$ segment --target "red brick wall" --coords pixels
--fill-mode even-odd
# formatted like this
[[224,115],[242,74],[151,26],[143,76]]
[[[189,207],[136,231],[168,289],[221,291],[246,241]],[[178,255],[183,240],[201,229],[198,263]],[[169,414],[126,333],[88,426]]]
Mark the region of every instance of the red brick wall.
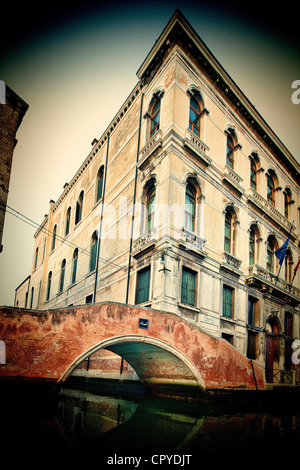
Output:
[[[0,309],[0,339],[6,343],[6,364],[0,366],[0,377],[14,376],[35,377],[59,380],[71,364],[88,350],[102,341],[122,335],[140,335],[141,338],[146,337],[158,339],[181,351],[198,369],[207,387],[255,387],[250,361],[224,340],[215,339],[176,315],[119,304],[103,303],[53,311],[43,312],[9,308]],[[263,387],[263,374],[254,363],[257,383],[259,387]],[[138,323],[139,318],[149,319],[149,329],[140,329]]]

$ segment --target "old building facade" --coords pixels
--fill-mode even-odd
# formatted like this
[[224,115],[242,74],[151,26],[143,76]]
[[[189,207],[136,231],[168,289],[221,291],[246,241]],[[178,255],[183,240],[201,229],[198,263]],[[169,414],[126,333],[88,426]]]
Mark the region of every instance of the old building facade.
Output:
[[[299,165],[211,53],[181,13],[176,11],[138,71],[138,83],[102,136],[92,143],[92,150],[58,199],[50,202],[49,211],[36,232],[31,275],[16,291],[15,306],[42,310],[63,308],[93,302],[110,301],[142,306],[178,314],[213,336],[226,339],[239,351],[265,369],[266,382],[297,381],[293,348],[299,339],[299,273],[296,269],[299,257]],[[288,248],[282,266],[274,252],[289,238]]]
[[9,87],[2,82],[1,83],[1,92],[3,92],[3,102],[2,102],[0,93],[0,173],[0,253],[3,249],[2,242],[6,207],[9,189],[10,178],[14,149],[17,143],[16,134],[24,116],[29,108],[28,104],[23,100]]

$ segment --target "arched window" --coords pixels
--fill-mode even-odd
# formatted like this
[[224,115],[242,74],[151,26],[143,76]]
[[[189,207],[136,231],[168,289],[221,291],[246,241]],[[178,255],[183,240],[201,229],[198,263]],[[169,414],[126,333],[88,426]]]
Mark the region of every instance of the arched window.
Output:
[[252,264],[258,263],[258,241],[260,238],[260,233],[257,224],[252,224],[249,231],[249,266],[254,265]]
[[267,270],[273,273],[274,271],[274,257],[275,245],[275,241],[273,236],[269,236],[267,242]]
[[52,242],[52,252],[55,248],[56,241],[57,229],[57,225],[55,225],[53,229]]
[[66,264],[66,260],[64,259],[61,264],[60,282],[60,285],[59,292],[61,292],[63,291],[64,283],[65,274]]
[[250,228],[249,241],[249,264],[250,266],[254,264],[255,262],[255,241],[255,232],[253,227]]
[[230,206],[226,208],[225,213],[224,226],[225,224],[224,231],[224,250],[225,252],[230,254],[235,255],[236,243],[236,226],[237,218],[236,213],[233,207]]
[[78,248],[76,248],[73,253],[72,268],[72,273],[71,282],[73,285],[76,281],[77,270],[78,254]]
[[51,288],[52,276],[52,272],[50,271],[48,275],[47,286],[46,296],[46,300],[48,301],[50,297]]
[[81,191],[81,192],[77,201],[76,206],[75,220],[75,224],[77,224],[81,221],[82,217],[83,207],[84,191]]
[[225,252],[230,253],[231,253],[232,247],[232,218],[231,213],[227,210],[226,209],[225,218],[225,231],[224,244],[224,248]]
[[152,182],[147,192],[147,230],[148,232],[152,230],[154,226],[155,203],[156,192],[156,189],[154,183],[155,182]]
[[269,174],[267,176],[267,201],[273,206],[275,206],[275,187],[273,175]]
[[291,192],[289,188],[286,188],[284,192],[284,214],[287,219],[290,217],[290,210],[292,199]]
[[185,198],[185,217],[184,226],[186,230],[193,232],[195,232],[195,225],[196,203],[196,192],[194,186],[189,182],[188,182],[186,187]]
[[293,269],[293,259],[292,254],[290,249],[288,249],[285,258],[285,278],[286,282],[291,283],[292,281]]
[[66,221],[65,232],[65,236],[69,234],[70,228],[71,212],[71,207],[69,207],[66,214]]
[[250,184],[252,189],[257,190],[257,169],[256,164],[253,157],[251,157],[250,160]]
[[161,101],[158,97],[152,106],[150,114],[151,127],[150,130],[150,137],[153,137],[159,129],[160,121],[160,117]]
[[30,306],[31,310],[33,306],[34,292],[34,287],[32,287],[31,292]]
[[92,236],[90,254],[90,272],[92,272],[96,267],[97,249],[98,236],[96,231],[95,231]]
[[235,147],[234,138],[234,131],[230,129],[227,133],[227,140],[226,159],[226,165],[233,169],[234,165],[234,151]]
[[194,95],[192,95],[190,99],[189,121],[189,128],[193,133],[199,137],[200,135],[200,116],[201,112],[199,103],[197,99],[196,99]]
[[96,202],[97,202],[102,198],[103,186],[104,170],[104,166],[101,166],[98,172],[97,176],[96,195]]
[[37,267],[38,257],[38,251],[39,251],[37,246],[35,254],[35,258],[34,269],[38,268]]

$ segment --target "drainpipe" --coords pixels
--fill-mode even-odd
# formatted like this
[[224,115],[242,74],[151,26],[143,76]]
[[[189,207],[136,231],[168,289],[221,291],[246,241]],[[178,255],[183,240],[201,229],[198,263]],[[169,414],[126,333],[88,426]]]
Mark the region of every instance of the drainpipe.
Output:
[[103,190],[100,221],[99,229],[99,233],[97,250],[96,267],[95,280],[94,289],[93,302],[95,303],[96,298],[96,294],[98,277],[99,262],[100,248],[101,239],[102,231],[102,226],[104,207],[104,203],[106,184],[107,170],[108,158],[109,148],[110,134],[108,131],[107,138],[107,145],[106,154],[105,169],[104,173]]
[[143,103],[144,94],[143,92],[141,96],[140,115],[139,120],[138,141],[137,146],[136,165],[135,176],[134,189],[133,204],[133,208],[131,226],[131,234],[130,239],[129,256],[128,269],[127,278],[126,299],[125,303],[128,304],[129,289],[130,279],[131,261],[132,255],[131,256],[132,249],[133,235],[134,221],[135,213],[136,193],[137,185],[138,167],[138,163],[140,147],[141,122],[142,117],[142,113]]

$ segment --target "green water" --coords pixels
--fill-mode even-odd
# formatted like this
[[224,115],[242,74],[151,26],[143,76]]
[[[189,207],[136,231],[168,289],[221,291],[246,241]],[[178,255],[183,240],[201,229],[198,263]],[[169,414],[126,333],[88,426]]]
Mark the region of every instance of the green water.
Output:
[[113,467],[138,468],[184,467],[197,468],[214,464],[239,469],[247,463],[272,465],[274,469],[294,465],[300,450],[300,428],[299,391],[266,393],[233,392],[214,394],[213,398],[190,401],[162,398],[144,394],[141,389],[122,392],[121,386],[114,395],[111,389],[103,391],[102,387],[78,387],[76,383],[61,389],[59,395],[53,395],[45,384],[21,383],[0,384],[1,448],[2,455],[9,455],[8,463],[15,468],[29,464],[31,469],[45,467],[67,470],[78,468],[109,469]]

